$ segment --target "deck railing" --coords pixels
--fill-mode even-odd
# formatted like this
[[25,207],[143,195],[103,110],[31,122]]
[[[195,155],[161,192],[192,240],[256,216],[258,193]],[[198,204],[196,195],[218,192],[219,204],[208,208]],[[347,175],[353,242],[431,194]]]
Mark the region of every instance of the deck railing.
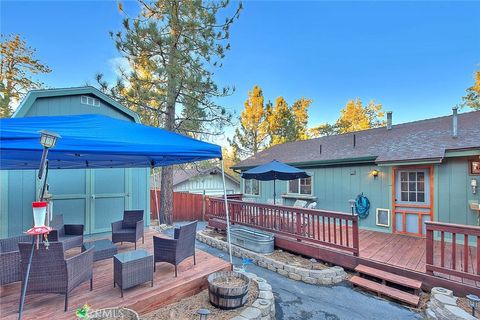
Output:
[[[228,200],[228,203],[231,223],[246,225],[274,233],[296,238],[298,240],[319,244],[346,251],[353,253],[353,255],[358,256],[359,252],[358,216],[345,213],[285,206],[254,203],[235,200]],[[217,198],[210,198],[209,203],[209,217],[225,219],[225,204],[223,199]]]
[[[454,224],[435,222],[426,222],[426,270],[430,275],[434,272],[440,273],[456,277],[470,279],[476,281],[480,281],[480,227]],[[445,259],[450,255],[450,259]]]

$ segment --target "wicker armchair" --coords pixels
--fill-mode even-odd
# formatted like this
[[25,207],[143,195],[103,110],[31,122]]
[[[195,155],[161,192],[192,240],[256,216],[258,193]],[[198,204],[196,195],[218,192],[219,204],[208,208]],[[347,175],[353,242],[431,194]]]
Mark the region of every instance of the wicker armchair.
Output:
[[191,256],[193,256],[194,265],[196,264],[195,253],[195,240],[197,221],[193,222],[175,229],[174,235],[174,239],[160,238],[153,235],[154,251],[154,271],[157,262],[167,262],[173,264],[175,267],[175,277],[177,277],[177,267],[182,261]]
[[144,211],[142,210],[124,210],[123,220],[118,221],[112,223],[112,243],[123,242],[131,242],[135,244],[135,250],[136,248],[136,243],[138,239],[142,238],[142,243],[144,243],[144,219],[143,221]]
[[20,254],[18,246],[18,242],[28,242],[32,240],[30,236],[26,235],[12,237],[10,238],[0,239],[0,285],[3,285],[22,280],[21,274],[20,259]]
[[[71,258],[65,259],[64,252],[64,242],[51,242],[47,250],[42,244],[34,251],[26,294],[45,293],[56,293],[65,295],[65,302],[64,311],[67,311],[68,305],[68,293],[84,282],[90,279],[90,290],[93,290],[93,258],[94,248],[92,247],[85,251]],[[22,274],[25,275],[29,258],[32,247],[31,243],[18,243],[20,249]]]
[[48,240],[51,242],[64,242],[64,249],[67,250],[76,247],[81,247],[83,243],[84,225],[64,224],[63,215],[54,215],[50,225],[54,230],[51,231],[48,236]]

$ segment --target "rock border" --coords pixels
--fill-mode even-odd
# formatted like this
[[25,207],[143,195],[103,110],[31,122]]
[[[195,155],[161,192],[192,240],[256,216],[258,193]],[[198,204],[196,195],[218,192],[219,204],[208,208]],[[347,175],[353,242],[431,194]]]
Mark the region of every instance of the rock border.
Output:
[[252,280],[256,282],[258,286],[259,292],[258,296],[251,306],[242,311],[240,315],[232,318],[230,320],[275,320],[275,301],[271,286],[265,279],[258,277],[256,274],[245,272],[242,274],[244,274]]
[[464,310],[458,307],[457,302],[457,297],[453,296],[452,290],[447,289],[439,287],[434,287],[431,291],[431,297],[428,303],[428,307],[425,312],[427,319],[432,320],[471,320],[478,319],[469,314]]
[[[269,258],[267,255],[256,253],[232,244],[232,255],[242,258],[249,258],[253,260],[251,261],[261,267],[266,268],[290,279],[303,282],[314,285],[331,285],[339,283],[343,281],[347,278],[347,274],[341,266],[335,266],[325,269],[319,270],[315,270],[292,266]],[[228,246],[226,242],[204,234],[203,232],[199,231],[196,235],[197,240],[211,246],[226,252],[228,252]]]

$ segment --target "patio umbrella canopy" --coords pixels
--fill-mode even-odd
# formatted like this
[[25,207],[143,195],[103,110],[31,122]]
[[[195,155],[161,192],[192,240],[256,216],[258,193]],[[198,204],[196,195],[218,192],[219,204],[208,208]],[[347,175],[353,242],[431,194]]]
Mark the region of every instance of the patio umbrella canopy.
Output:
[[186,136],[161,129],[99,115],[90,114],[86,115],[60,116],[48,116],[4,119],[0,119],[0,169],[7,170],[38,169],[43,149],[39,142],[39,130],[46,130],[57,133],[61,136],[55,147],[49,150],[49,169],[99,168],[119,168],[154,167],[178,164],[223,157],[220,146],[196,140]]
[[242,173],[242,178],[247,179],[254,179],[264,181],[274,181],[274,204],[276,195],[275,190],[275,180],[292,180],[302,178],[308,178],[309,176],[305,171],[289,165],[283,163],[276,160],[270,162],[248,170]]

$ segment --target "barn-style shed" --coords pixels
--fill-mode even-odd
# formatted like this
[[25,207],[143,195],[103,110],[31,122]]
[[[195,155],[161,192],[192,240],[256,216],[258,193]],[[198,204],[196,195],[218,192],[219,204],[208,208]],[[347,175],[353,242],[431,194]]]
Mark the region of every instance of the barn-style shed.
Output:
[[[77,223],[84,224],[86,233],[90,234],[110,231],[110,222],[122,219],[123,210],[132,209],[142,209],[145,213],[144,222],[149,225],[149,209],[150,169],[140,168],[115,168],[111,169],[67,169],[57,170],[53,169],[49,171],[49,193],[52,194],[54,214],[63,214],[66,223]],[[47,116],[62,115],[97,114],[134,122],[140,123],[138,115],[120,104],[93,87],[38,90],[30,91],[15,112],[13,117]],[[36,170],[0,170],[0,237],[4,237],[18,235],[31,226],[32,222],[31,202],[35,200],[40,186],[36,177]]]

